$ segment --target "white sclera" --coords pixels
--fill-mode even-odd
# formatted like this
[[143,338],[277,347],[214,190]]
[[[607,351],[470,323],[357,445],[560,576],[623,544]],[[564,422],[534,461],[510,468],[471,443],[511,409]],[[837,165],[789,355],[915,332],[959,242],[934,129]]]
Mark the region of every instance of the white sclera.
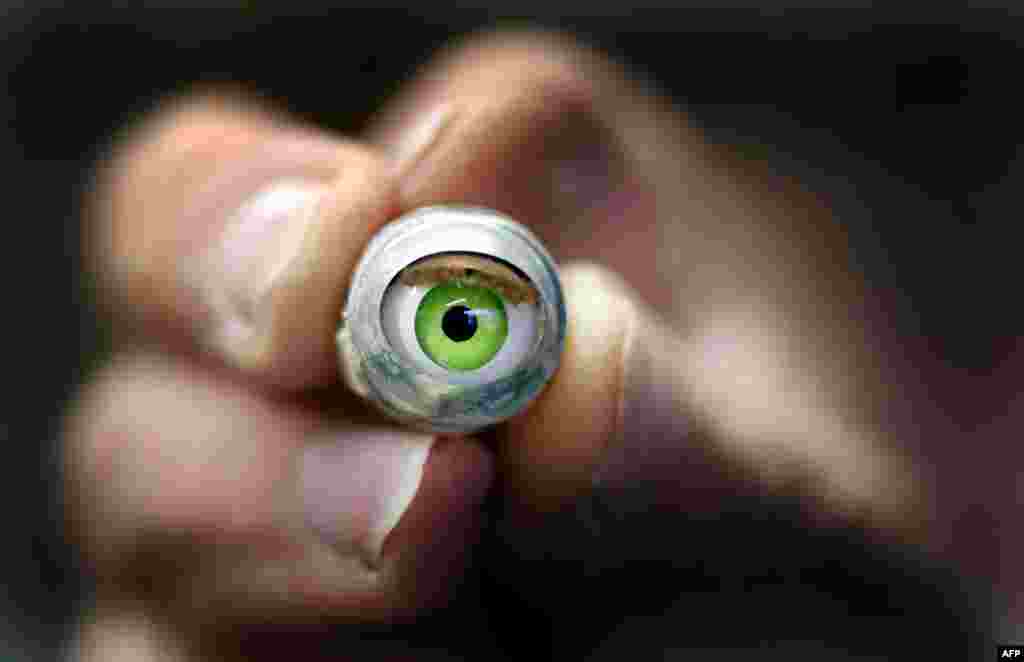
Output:
[[430,359],[420,346],[415,330],[415,319],[418,306],[431,287],[407,286],[396,279],[386,290],[381,307],[381,320],[383,331],[394,350],[419,371],[442,377],[452,384],[467,386],[483,385],[511,374],[536,348],[540,318],[539,306],[527,302],[515,306],[503,300],[508,324],[508,332],[504,344],[490,361],[478,369],[470,371],[459,371],[447,370]]

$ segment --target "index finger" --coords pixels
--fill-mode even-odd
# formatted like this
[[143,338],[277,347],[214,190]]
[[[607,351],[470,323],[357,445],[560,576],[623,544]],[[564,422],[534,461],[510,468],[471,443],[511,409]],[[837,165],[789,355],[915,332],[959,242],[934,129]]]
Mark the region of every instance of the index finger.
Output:
[[381,117],[372,136],[391,156],[403,208],[454,201],[491,206],[529,225],[563,264],[569,324],[561,368],[535,406],[499,431],[506,478],[511,488],[534,506],[556,508],[597,481],[662,478],[677,503],[715,502],[716,495],[755,488],[808,498],[816,511],[888,531],[918,534],[924,510],[922,487],[913,465],[877,422],[888,384],[870,369],[878,358],[862,338],[853,305],[858,287],[837,259],[843,236],[825,209],[762,189],[720,160],[683,115],[609,59],[564,37],[534,33],[478,36],[439,57]]
[[98,168],[97,185],[88,201],[87,262],[98,279],[107,309],[121,322],[143,326],[142,338],[191,342],[205,348],[228,364],[264,384],[294,388],[329,383],[338,375],[332,340],[343,298],[345,283],[363,245],[395,212],[394,188],[378,152],[368,146],[297,123],[280,111],[267,109],[246,98],[216,90],[168,102],[123,134]]

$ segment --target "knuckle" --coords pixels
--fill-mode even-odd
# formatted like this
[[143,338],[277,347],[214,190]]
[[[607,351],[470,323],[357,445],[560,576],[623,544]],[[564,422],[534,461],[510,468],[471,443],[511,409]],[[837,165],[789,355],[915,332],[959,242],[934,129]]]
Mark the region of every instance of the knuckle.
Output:
[[565,75],[580,74],[586,65],[587,60],[595,55],[594,50],[577,36],[564,31],[536,29],[524,29],[487,32],[471,36],[464,45],[464,57],[473,60],[514,66],[525,62],[548,62],[551,66],[547,72],[558,72]]
[[104,489],[109,488],[117,473],[117,448],[123,432],[117,422],[116,410],[120,392],[114,375],[113,364],[107,364],[94,379],[81,390],[73,404],[65,415],[62,434],[62,456],[65,521],[71,538],[90,555],[97,549],[96,539],[103,536],[100,530],[111,518],[104,516],[107,500]]
[[64,455],[67,479],[76,485],[91,484],[90,477],[98,477],[104,457],[109,460],[109,448],[104,449],[103,442],[106,436],[103,432],[113,421],[115,403],[118,397],[112,364],[108,364],[79,393],[74,403],[65,416],[63,438]]
[[201,181],[228,155],[250,148],[266,130],[273,115],[255,104],[242,100],[239,95],[210,91],[162,100],[137,120],[126,125],[113,135],[105,152],[93,167],[92,188],[83,199],[84,249],[86,265],[96,278],[104,294],[116,294],[153,268],[147,250],[163,246],[173,232],[172,217],[188,197],[184,195],[190,182]]
[[234,99],[210,94],[202,97],[172,100],[157,108],[137,125],[128,128],[116,145],[110,159],[107,193],[116,201],[122,202],[129,216],[134,215],[133,202],[145,201],[148,195],[159,193],[165,198],[168,191],[178,192],[191,181],[199,180],[227,157],[250,148],[267,132],[269,119]]
[[454,71],[470,81],[483,77],[488,81],[499,80],[507,81],[503,88],[520,94],[526,91],[563,104],[588,103],[594,92],[596,65],[604,57],[573,35],[567,33],[534,29],[488,32],[471,36],[454,49],[451,66]]
[[155,457],[157,450],[158,420],[154,413],[175,405],[175,384],[183,377],[169,358],[149,353],[119,355],[110,360],[81,391],[66,416],[63,437],[63,455],[66,485],[74,498],[67,505],[93,519],[127,505],[127,494],[122,490],[127,473],[131,473],[129,463],[143,452]]
[[577,261],[569,264],[561,272],[568,289],[579,292],[585,292],[588,305],[600,299],[601,305],[615,305],[614,310],[625,312],[630,316],[637,314],[632,288],[617,272],[599,263],[591,261]]
[[140,160],[157,160],[173,168],[176,163],[210,156],[246,140],[251,133],[268,125],[274,119],[270,109],[233,91],[209,89],[160,100],[140,119],[124,128],[113,144],[110,161],[120,168],[114,168],[114,172],[131,172]]

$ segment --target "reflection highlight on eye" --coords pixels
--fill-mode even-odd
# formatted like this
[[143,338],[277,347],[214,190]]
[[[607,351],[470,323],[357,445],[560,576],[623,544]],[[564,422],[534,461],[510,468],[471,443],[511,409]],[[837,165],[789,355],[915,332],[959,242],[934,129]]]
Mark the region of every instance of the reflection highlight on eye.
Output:
[[537,290],[525,276],[497,259],[471,253],[447,253],[424,258],[405,268],[388,287],[384,294],[381,309],[382,328],[390,343],[406,360],[424,370],[435,372],[441,370],[450,381],[465,384],[482,384],[512,372],[535,350],[540,334],[540,315]]

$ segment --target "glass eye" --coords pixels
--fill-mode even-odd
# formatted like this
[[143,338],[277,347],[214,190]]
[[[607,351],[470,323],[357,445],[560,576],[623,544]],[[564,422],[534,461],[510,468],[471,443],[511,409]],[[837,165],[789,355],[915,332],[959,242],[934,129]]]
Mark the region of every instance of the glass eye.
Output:
[[385,227],[371,242],[356,268],[338,335],[342,371],[348,385],[392,416],[413,426],[434,431],[472,431],[496,423],[521,411],[540,391],[556,370],[564,340],[565,312],[557,271],[548,252],[527,229],[493,210],[465,207],[434,207],[417,210]]

